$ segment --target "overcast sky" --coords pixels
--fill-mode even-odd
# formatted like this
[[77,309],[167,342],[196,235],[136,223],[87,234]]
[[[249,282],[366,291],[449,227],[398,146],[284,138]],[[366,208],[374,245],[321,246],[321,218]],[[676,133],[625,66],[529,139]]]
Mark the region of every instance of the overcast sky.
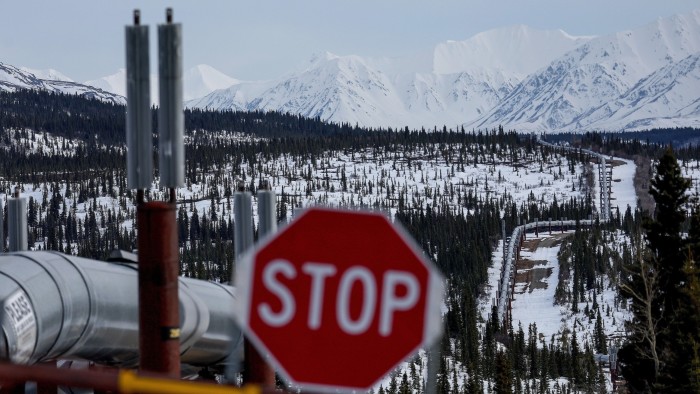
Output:
[[522,24],[541,29],[561,29],[573,35],[601,35],[642,26],[659,18],[700,8],[698,0],[377,0],[256,0],[244,1],[224,0],[172,1],[90,0],[45,1],[29,0],[1,0],[0,5],[0,62],[38,69],[53,68],[80,82],[111,74],[124,66],[124,26],[131,23],[133,8],[141,8],[142,23],[151,25],[152,64],[155,57],[155,26],[164,21],[165,7],[173,6],[175,21],[183,23],[185,69],[200,63],[208,64],[233,77],[244,80],[272,79],[306,62],[315,52],[328,51],[339,55],[398,56],[430,48],[445,40],[464,40],[479,32],[494,28]]

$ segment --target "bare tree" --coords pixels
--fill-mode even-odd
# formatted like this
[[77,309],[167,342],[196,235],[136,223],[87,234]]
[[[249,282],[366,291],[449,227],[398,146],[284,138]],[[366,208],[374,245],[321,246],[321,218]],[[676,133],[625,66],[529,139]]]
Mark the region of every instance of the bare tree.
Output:
[[652,266],[643,259],[639,260],[638,278],[642,286],[636,289],[626,283],[621,285],[621,289],[635,301],[633,302],[636,315],[636,319],[628,322],[627,328],[635,334],[645,345],[640,349],[642,354],[647,354],[648,358],[654,362],[655,371],[658,375],[659,367],[659,361],[657,344],[658,328],[658,323],[660,319],[656,317],[660,313],[654,313],[656,297],[655,296],[655,289],[658,284],[658,271],[650,267]]

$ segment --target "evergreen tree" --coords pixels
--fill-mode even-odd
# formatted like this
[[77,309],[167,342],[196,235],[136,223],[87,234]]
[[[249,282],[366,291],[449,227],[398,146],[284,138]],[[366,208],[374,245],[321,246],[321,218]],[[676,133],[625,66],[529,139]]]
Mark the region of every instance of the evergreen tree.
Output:
[[408,382],[408,378],[406,372],[404,371],[400,385],[398,389],[398,393],[401,394],[411,394],[412,392]]
[[500,351],[496,355],[496,375],[494,393],[499,394],[512,394],[512,384],[513,380],[512,375],[512,369],[509,356],[505,353]]
[[388,394],[398,394],[398,385],[397,381],[396,376],[393,376],[390,381],[390,383],[389,387],[387,391]]
[[594,338],[596,351],[600,354],[607,354],[607,338],[604,331],[601,315],[599,309],[598,311],[595,325]]
[[438,374],[437,373],[436,389],[438,393],[449,393],[450,391],[449,375],[448,373],[447,362],[443,356],[440,356],[440,364]]
[[572,332],[572,336],[570,349],[571,355],[571,380],[574,385],[579,383],[583,374],[582,373],[579,360],[580,356],[580,349],[579,347],[576,333],[574,328]]
[[411,383],[411,387],[414,391],[419,389],[420,382],[415,366],[415,362],[410,362],[410,367],[409,367]]
[[696,206],[692,215],[688,239],[687,256],[683,270],[688,280],[684,283],[683,294],[685,299],[678,314],[678,325],[681,329],[677,338],[677,343],[683,351],[675,353],[675,356],[680,358],[675,364],[683,366],[684,371],[683,375],[687,375],[687,392],[700,392],[700,208]]
[[477,369],[474,369],[469,377],[468,385],[466,391],[467,394],[483,394],[484,390],[483,389],[483,383]]
[[656,202],[655,217],[646,219],[644,225],[647,237],[648,256],[639,255],[626,268],[628,272],[620,288],[622,294],[632,301],[633,320],[628,324],[631,334],[619,353],[623,374],[632,392],[652,391],[675,392],[687,392],[688,374],[679,374],[679,369],[687,370],[676,353],[680,349],[677,342],[683,318],[679,314],[685,301],[684,283],[688,283],[687,276],[683,269],[685,260],[685,247],[681,229],[686,217],[687,191],[691,181],[682,177],[680,168],[672,151],[669,147],[660,159],[649,192]]

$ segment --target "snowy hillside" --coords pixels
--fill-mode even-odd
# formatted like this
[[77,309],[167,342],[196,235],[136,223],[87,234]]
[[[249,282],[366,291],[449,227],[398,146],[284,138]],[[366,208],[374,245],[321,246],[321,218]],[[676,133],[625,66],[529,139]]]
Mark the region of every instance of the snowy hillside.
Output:
[[[245,114],[251,120],[234,124],[262,123],[271,117],[283,138],[206,128],[186,132],[187,157],[186,184],[177,190],[178,241],[183,275],[224,282],[230,278],[234,259],[234,190],[240,186],[252,191],[264,186],[278,193],[277,217],[282,223],[294,217],[302,207],[321,205],[381,210],[404,224],[424,250],[448,275],[451,284],[444,305],[447,337],[443,350],[440,392],[464,391],[473,381],[489,388],[496,384],[494,358],[507,347],[506,333],[489,325],[488,319],[477,317],[476,296],[487,291],[489,257],[500,238],[501,220],[512,228],[516,222],[534,217],[587,217],[593,212],[588,195],[595,196],[593,167],[586,157],[535,143],[534,139],[509,133],[473,134],[464,132],[408,133],[376,133],[354,130],[333,138],[306,136],[307,130],[301,130],[298,138],[291,137],[283,115]],[[134,194],[126,189],[123,145],[106,146],[94,134],[71,133],[62,128],[56,132],[36,131],[20,127],[9,130],[0,142],[8,168],[0,180],[7,185],[18,185],[27,199],[30,247],[52,250],[100,259],[114,247],[132,251],[136,234]],[[584,345],[591,328],[582,315],[576,330],[582,338],[582,353],[573,356],[564,340],[537,350],[538,342],[534,334],[532,351],[546,352],[574,361],[561,361],[562,370],[546,370],[541,380],[555,391],[556,387],[574,387],[568,365],[594,365],[589,377],[598,376],[591,349]],[[427,368],[424,351],[420,356],[401,364],[398,370],[378,384],[386,388],[404,381],[420,394]],[[532,375],[538,369],[523,364],[513,366],[519,376]],[[607,294],[593,292],[585,296],[598,300],[607,313]],[[147,194],[152,201],[165,198],[155,182]],[[536,382],[532,377],[513,383],[533,392]],[[615,166],[613,188],[627,185],[614,181],[620,176],[617,169],[634,165]],[[346,65],[338,64],[317,76],[321,79]],[[515,349],[519,360],[532,353]],[[359,61],[350,64],[360,70],[368,64]],[[619,325],[620,317],[613,323],[605,320],[606,328]],[[223,119],[244,114],[218,114]],[[334,127],[320,124],[308,130]],[[288,122],[297,124],[300,119],[290,116]],[[474,353],[470,355],[465,346],[471,343]],[[109,123],[95,119],[93,124]]]
[[[44,90],[52,92],[59,92],[69,94],[76,94],[88,98],[93,98],[112,103],[124,104],[125,101],[123,97],[98,88],[73,82],[66,76],[54,70],[38,71],[39,76],[28,69],[21,69],[11,65],[0,63],[0,91],[14,91],[18,89],[25,89]],[[49,77],[53,79],[45,79],[42,77]]]

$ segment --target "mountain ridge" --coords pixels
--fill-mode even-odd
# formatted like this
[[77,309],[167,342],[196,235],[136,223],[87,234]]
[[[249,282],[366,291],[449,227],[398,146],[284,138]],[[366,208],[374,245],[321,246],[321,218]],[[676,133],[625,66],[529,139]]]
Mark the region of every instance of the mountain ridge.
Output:
[[[424,127],[462,125],[472,128],[491,128],[499,126],[537,132],[578,131],[585,129],[625,130],[672,125],[700,126],[700,113],[677,110],[685,105],[678,97],[688,94],[670,94],[666,108],[657,104],[652,114],[631,107],[628,111],[615,110],[616,117],[607,119],[604,109],[610,103],[636,105],[633,101],[624,99],[639,82],[666,67],[700,51],[700,9],[689,13],[659,19],[639,28],[597,37],[589,36],[574,37],[561,30],[541,31],[521,25],[479,33],[464,41],[449,41],[436,45],[428,62],[423,54],[413,72],[401,62],[408,58],[384,59],[332,55],[316,56],[306,69],[289,74],[280,80],[242,84],[232,89],[214,92],[200,99],[189,101],[186,106],[214,109],[259,110],[278,110],[319,117],[324,120],[374,127]],[[324,63],[344,63],[335,74],[319,78],[330,67]],[[700,89],[700,83],[687,76],[685,90]],[[697,72],[692,69],[676,74],[688,76]],[[685,67],[697,67],[695,62],[688,62]],[[671,89],[681,89],[677,85],[670,84]]]
[[[593,39],[552,62],[549,66],[529,76],[507,97],[482,118],[472,122],[470,126],[480,128],[503,124],[517,129],[542,132],[559,130],[574,131],[593,128],[618,130],[668,126],[668,118],[677,118],[673,123],[689,126],[699,126],[700,112],[678,114],[676,109],[683,106],[683,101],[669,101],[663,110],[657,106],[654,117],[650,117],[630,106],[644,104],[625,99],[639,83],[666,68],[700,52],[700,10],[689,13],[661,19],[635,30],[621,32]],[[609,118],[613,113],[609,105],[614,102],[627,104],[628,117]],[[693,85],[685,88],[680,84],[666,83],[672,89],[700,89],[700,82],[689,77],[685,82]],[[691,68],[675,75],[700,74],[697,62],[689,62],[684,65]],[[610,109],[606,117],[605,108]]]
[[[427,50],[400,57],[365,57],[357,55],[337,55],[330,52],[318,52],[303,66],[276,79],[260,81],[240,81],[206,65],[195,66],[184,73],[185,107],[215,110],[280,111],[336,122],[371,127],[411,128],[453,126],[481,129],[501,126],[531,132],[550,132],[591,130],[632,130],[644,128],[685,126],[700,127],[700,107],[691,92],[700,90],[700,63],[691,59],[700,52],[700,9],[686,13],[659,19],[638,28],[601,36],[573,36],[561,30],[539,30],[524,25],[488,30],[461,41],[444,41]],[[34,76],[34,85],[57,91],[83,89],[55,69],[35,72],[56,82]],[[82,84],[119,96],[125,95],[125,70],[121,69],[114,74]],[[151,76],[152,103],[158,104],[157,78]],[[14,81],[19,83],[28,77],[0,79],[6,90]]]
[[46,90],[45,91],[79,95],[87,98],[91,98],[115,104],[125,104],[124,97],[101,89],[74,82],[56,70],[36,71],[44,76],[51,76],[61,78],[56,80],[44,79],[36,75],[29,69],[23,69],[0,62],[0,90],[5,91],[15,91],[19,89]]

